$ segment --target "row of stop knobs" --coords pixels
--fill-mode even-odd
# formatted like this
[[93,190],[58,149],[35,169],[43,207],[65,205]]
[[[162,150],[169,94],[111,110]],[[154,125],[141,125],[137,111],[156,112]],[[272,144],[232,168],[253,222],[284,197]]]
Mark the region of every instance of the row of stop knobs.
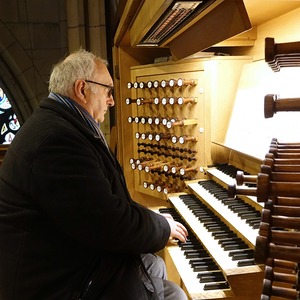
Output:
[[197,150],[186,148],[174,147],[166,145],[155,144],[147,143],[138,143],[139,148],[137,151],[138,153],[142,153],[146,155],[161,157],[176,159],[182,161],[186,160],[190,162],[193,161],[197,161],[197,157],[193,155],[197,153]]
[[142,142],[136,144],[140,147],[143,147],[152,149],[156,149],[160,151],[170,151],[174,153],[176,152],[192,154],[196,154],[198,151],[194,149],[188,148],[175,147],[166,145],[155,144],[151,143],[147,143]]
[[176,87],[193,86],[197,84],[197,80],[195,79],[184,79],[181,78],[177,79],[172,79],[166,80],[164,79],[160,81],[157,80],[144,82],[145,81],[137,82],[139,81],[132,82],[128,82],[127,84],[127,88],[130,89],[134,88],[135,89],[142,89],[149,88],[147,89],[155,88],[155,89],[160,87],[163,88],[169,87],[171,88]]
[[166,195],[170,193],[176,193],[181,191],[185,188],[184,183],[182,186],[164,182],[158,181],[157,180],[153,182],[145,181],[143,182],[143,186],[145,189],[149,189],[148,188],[152,191],[156,191],[155,190],[160,193],[162,192],[163,193]]
[[177,164],[173,162],[169,162],[156,160],[150,158],[146,158],[138,159],[131,158],[130,161],[131,167],[134,171],[136,169],[140,171],[144,170],[147,174],[148,173],[152,171],[158,172],[161,174],[170,175],[174,177],[173,175],[176,175],[183,176],[189,173],[194,173],[198,172],[198,168],[195,166],[190,166],[181,164]]
[[125,99],[125,103],[126,105],[135,104],[139,106],[148,104],[149,105],[153,104],[156,105],[162,104],[163,105],[168,105],[166,104],[173,105],[182,105],[190,103],[194,104],[197,103],[197,97],[175,97],[171,96],[173,97],[166,97],[142,98],[144,97],[136,98],[127,98]]
[[129,123],[133,123],[133,122],[137,124],[140,123],[144,125],[146,124],[153,125],[159,125],[161,124],[165,126],[170,129],[171,128],[177,126],[197,125],[199,119],[195,118],[189,119],[184,118],[164,117],[151,117],[139,116],[133,117],[129,116],[127,120],[128,120]]
[[182,161],[185,160],[192,162],[190,161],[197,161],[197,158],[194,156],[183,155],[175,153],[169,152],[162,152],[158,150],[146,149],[138,149],[138,153],[142,153],[146,155],[148,154],[154,156],[152,155],[156,155],[160,157],[165,157],[167,158],[178,159]]
[[144,140],[149,139],[147,140],[152,141],[154,140],[158,142],[162,140],[169,140],[174,144],[178,143],[179,142],[180,144],[184,144],[188,142],[197,142],[197,138],[198,137],[185,135],[181,136],[177,136],[170,133],[163,133],[149,132],[139,133],[141,132],[136,132],[135,134],[135,138]]

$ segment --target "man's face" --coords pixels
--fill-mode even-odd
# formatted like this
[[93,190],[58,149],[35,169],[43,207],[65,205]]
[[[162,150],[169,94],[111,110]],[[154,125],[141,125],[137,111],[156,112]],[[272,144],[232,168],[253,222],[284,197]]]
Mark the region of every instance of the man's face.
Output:
[[110,89],[109,87],[103,86],[96,83],[100,83],[108,86],[113,87],[113,82],[111,77],[105,65],[101,62],[97,62],[96,70],[93,79],[91,79],[94,83],[86,81],[90,87],[87,91],[87,105],[86,109],[92,116],[99,123],[103,122],[108,108],[114,106],[114,100],[112,94],[109,93]]

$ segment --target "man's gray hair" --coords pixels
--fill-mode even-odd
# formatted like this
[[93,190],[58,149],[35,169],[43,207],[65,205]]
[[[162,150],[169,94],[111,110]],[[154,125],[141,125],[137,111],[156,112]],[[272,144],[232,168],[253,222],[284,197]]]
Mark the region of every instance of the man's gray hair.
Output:
[[70,96],[72,93],[74,84],[77,79],[92,80],[96,67],[97,60],[103,63],[107,66],[107,61],[83,49],[81,49],[71,54],[61,61],[54,66],[51,73],[49,83],[49,91],[55,93],[66,96]]

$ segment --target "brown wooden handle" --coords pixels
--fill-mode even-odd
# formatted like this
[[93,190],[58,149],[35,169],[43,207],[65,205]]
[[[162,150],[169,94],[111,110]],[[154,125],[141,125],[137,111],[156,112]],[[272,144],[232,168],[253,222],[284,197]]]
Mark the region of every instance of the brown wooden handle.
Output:
[[265,118],[269,118],[273,117],[274,114],[281,111],[300,111],[300,98],[278,98],[278,96],[273,94],[269,94],[265,96],[264,101],[264,114]]

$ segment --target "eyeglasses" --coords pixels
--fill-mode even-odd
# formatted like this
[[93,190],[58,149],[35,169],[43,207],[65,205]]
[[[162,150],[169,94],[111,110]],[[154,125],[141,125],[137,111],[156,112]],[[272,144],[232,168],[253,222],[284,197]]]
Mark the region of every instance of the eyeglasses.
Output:
[[84,80],[87,82],[95,84],[108,88],[107,96],[110,97],[113,95],[114,87],[115,86],[108,85],[101,83],[89,80]]

